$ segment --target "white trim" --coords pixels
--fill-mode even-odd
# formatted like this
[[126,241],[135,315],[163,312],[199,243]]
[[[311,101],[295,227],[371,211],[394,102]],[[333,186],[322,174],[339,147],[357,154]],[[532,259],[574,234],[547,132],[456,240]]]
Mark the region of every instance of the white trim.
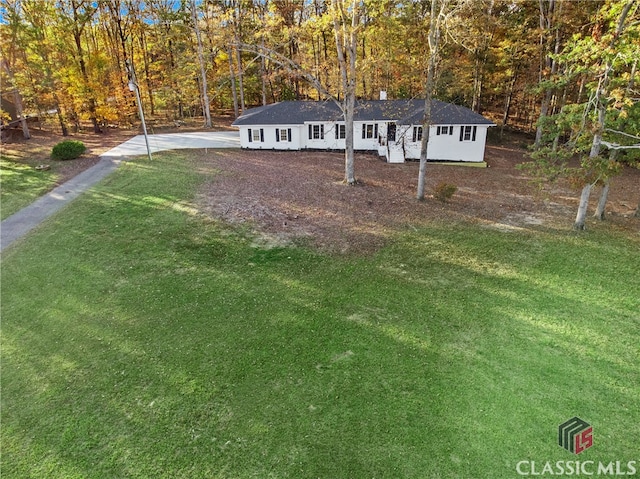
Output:
[[[345,139],[336,139],[336,127],[341,126],[341,122],[314,122],[301,125],[255,125],[250,128],[246,126],[240,126],[240,143],[242,148],[274,150],[298,150],[311,149],[345,151]],[[432,125],[429,130],[429,138],[427,158],[434,161],[483,162],[487,130],[491,125],[470,125],[476,128],[476,141],[459,141],[460,129],[467,125],[445,125],[454,130],[453,134],[437,135],[437,125]],[[361,134],[364,122],[354,122],[354,150],[359,151],[375,151],[390,162],[403,159],[420,159],[421,140],[414,141],[413,133],[420,130],[422,125],[397,125],[396,141],[387,141],[387,122],[377,123],[379,138],[362,139]],[[309,125],[315,125],[324,132],[324,139],[308,139]],[[249,130],[258,132],[263,129],[263,142],[248,141]],[[284,141],[276,141],[276,132],[286,128],[288,137],[291,129],[291,137]]]

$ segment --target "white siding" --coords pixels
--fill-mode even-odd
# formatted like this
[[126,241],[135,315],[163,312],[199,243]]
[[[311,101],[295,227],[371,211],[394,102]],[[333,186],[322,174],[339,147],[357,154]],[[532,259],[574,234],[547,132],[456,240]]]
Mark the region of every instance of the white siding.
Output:
[[[302,130],[303,144],[302,148],[313,149],[320,149],[341,150],[345,149],[345,139],[336,139],[336,123],[332,122],[309,122],[304,124]],[[324,138],[315,138],[318,127],[321,127]]]
[[[385,123],[372,120],[364,122],[358,121],[354,121],[354,149],[357,151],[378,151],[378,136],[384,131],[384,135],[386,135]],[[365,138],[363,138],[363,127],[365,130]]]
[[[301,127],[298,125],[284,125],[276,126],[271,125],[267,126],[253,126],[249,127],[243,126],[239,127],[240,140],[241,148],[258,149],[297,150],[301,149],[301,137],[300,133]],[[280,130],[286,130],[287,139],[285,142],[280,134]],[[260,137],[262,141],[252,138],[256,131],[261,133]],[[251,134],[252,140],[248,141]],[[292,138],[288,138],[290,133]]]
[[[429,160],[476,162],[482,162],[484,159],[486,137],[488,125],[470,125],[476,127],[475,140],[460,141],[460,130],[465,125],[453,125],[453,133],[437,135],[437,126],[431,126],[427,156]],[[405,154],[407,159],[420,159],[420,141],[413,142],[413,127],[410,127],[405,136]]]
[[[336,139],[336,125],[344,122],[312,122],[301,125],[283,125],[243,126],[239,127],[241,148],[254,149],[287,150],[316,149],[345,150],[345,139]],[[397,125],[396,143],[387,145],[387,122],[354,122],[354,150],[359,151],[376,151],[390,162],[400,162],[402,149],[406,159],[420,159],[420,141],[413,138],[413,129],[419,125]],[[429,160],[480,162],[484,160],[485,145],[488,125],[471,125],[475,130],[475,140],[460,141],[460,130],[465,125],[452,125],[453,133],[437,135],[437,125],[430,128],[428,155]],[[291,130],[291,139],[277,141],[276,130]],[[262,141],[249,140],[249,131],[254,132],[262,132],[261,137]],[[313,138],[317,128],[322,128],[324,138]],[[366,137],[370,131],[372,138],[362,138],[363,126]],[[309,138],[309,129],[310,125],[312,129],[312,138]],[[364,125],[373,125],[368,131]]]

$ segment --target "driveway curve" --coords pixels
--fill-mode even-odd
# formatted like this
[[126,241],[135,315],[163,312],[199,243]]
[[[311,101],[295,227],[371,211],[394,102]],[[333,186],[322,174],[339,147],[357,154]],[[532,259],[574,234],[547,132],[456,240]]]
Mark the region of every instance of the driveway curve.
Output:
[[[45,219],[59,210],[86,190],[98,182],[118,167],[121,161],[127,157],[147,154],[146,142],[143,135],[138,135],[110,150],[101,155],[98,163],[38,199],[31,204],[7,218],[0,223],[0,252],[37,226]],[[181,149],[232,148],[240,148],[240,142],[239,133],[234,131],[223,132],[191,132],[167,134],[149,135],[149,148],[152,153],[161,151]]]

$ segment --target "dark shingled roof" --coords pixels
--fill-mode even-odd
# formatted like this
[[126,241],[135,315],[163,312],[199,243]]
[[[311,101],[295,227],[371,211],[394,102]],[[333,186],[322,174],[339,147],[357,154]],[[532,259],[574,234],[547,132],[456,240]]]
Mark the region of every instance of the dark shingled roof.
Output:
[[[319,102],[313,101],[286,101],[250,109],[233,122],[233,126],[264,125],[291,125],[302,124],[306,122],[325,121],[330,122],[343,120],[342,112],[334,102],[330,101]],[[356,102],[355,121],[382,121],[395,120],[401,124],[414,125],[421,125],[424,109],[424,100],[372,100]],[[452,125],[465,124],[475,124],[494,125],[491,121],[465,107],[443,102],[436,100],[432,100],[432,124]]]

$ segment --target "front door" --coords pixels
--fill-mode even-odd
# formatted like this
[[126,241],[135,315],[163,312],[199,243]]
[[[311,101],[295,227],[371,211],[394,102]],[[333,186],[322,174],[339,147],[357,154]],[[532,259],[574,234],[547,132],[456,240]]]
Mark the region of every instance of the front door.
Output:
[[394,123],[388,123],[387,128],[387,138],[388,142],[395,142],[396,140],[396,124]]

